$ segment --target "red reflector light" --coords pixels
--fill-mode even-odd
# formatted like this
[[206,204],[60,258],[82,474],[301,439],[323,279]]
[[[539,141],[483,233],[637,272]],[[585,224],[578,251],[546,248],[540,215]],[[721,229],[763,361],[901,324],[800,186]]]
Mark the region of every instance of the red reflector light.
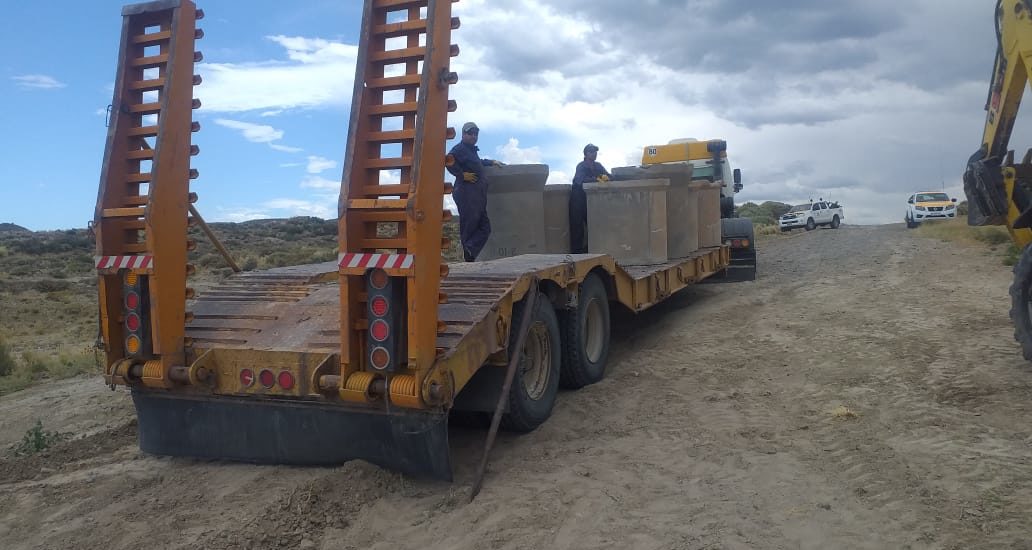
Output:
[[389,282],[389,278],[386,272],[381,269],[373,269],[369,275],[369,283],[374,289],[381,290],[385,288]]
[[259,383],[266,388],[271,388],[276,383],[275,376],[270,370],[262,370],[259,375]]
[[741,240],[736,239],[732,241],[732,247],[736,248],[740,248],[741,246]]
[[129,313],[126,318],[126,327],[129,331],[134,332],[138,331],[141,325],[141,321],[139,316],[135,313]]
[[378,342],[383,342],[389,337],[389,328],[386,322],[382,320],[375,320],[370,326],[370,334],[373,339]]
[[371,303],[370,308],[373,314],[378,317],[382,317],[386,316],[389,310],[389,305],[386,299],[382,296],[378,296],[373,299]]
[[371,364],[375,369],[382,370],[386,368],[390,360],[390,355],[387,350],[381,347],[377,347],[371,352],[370,356]]
[[126,295],[125,302],[126,308],[130,310],[135,310],[139,308],[140,302],[140,298],[138,294],[134,292],[130,292]]
[[293,374],[289,371],[281,371],[278,376],[278,383],[281,388],[285,390],[292,390],[295,384],[295,380]]
[[242,387],[250,387],[254,385],[255,379],[254,372],[250,369],[244,369],[240,372],[239,379]]

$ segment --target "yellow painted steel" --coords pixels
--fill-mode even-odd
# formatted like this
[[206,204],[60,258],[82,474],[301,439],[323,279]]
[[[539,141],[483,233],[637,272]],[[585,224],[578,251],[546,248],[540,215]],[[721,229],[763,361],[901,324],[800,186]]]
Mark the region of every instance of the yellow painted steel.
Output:
[[[708,146],[711,141],[721,141],[719,140],[708,140],[704,141],[692,141],[659,145],[649,145],[644,148],[641,162],[642,166],[675,162],[685,162],[695,160],[708,160],[713,158],[714,154],[708,151]],[[720,153],[722,158],[726,158],[728,154],[724,151]]]

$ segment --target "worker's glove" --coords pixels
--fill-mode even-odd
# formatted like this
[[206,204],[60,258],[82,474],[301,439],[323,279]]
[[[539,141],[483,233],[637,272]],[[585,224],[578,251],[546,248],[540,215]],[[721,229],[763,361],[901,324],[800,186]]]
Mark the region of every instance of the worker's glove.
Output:
[[468,183],[476,183],[478,180],[476,173],[472,172],[463,172],[463,180]]
[[609,181],[610,179],[608,175],[604,174],[601,175],[597,177],[597,181],[600,182],[604,183]]

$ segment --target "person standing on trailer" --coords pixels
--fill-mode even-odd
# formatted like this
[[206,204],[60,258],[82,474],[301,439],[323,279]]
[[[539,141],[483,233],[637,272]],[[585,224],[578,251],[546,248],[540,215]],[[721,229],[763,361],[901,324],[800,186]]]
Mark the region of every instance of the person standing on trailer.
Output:
[[588,253],[587,232],[587,202],[583,184],[589,182],[607,182],[612,177],[601,164],[596,162],[598,147],[589,143],[583,150],[584,160],[577,165],[569,200],[570,237],[571,247],[571,253]]
[[475,123],[468,122],[463,125],[461,140],[449,151],[455,162],[446,168],[456,178],[452,195],[458,209],[460,230],[460,238],[465,262],[473,262],[484,247],[491,232],[491,227],[487,212],[487,182],[483,168],[487,166],[503,166],[501,162],[489,159],[480,159],[477,145],[479,129]]

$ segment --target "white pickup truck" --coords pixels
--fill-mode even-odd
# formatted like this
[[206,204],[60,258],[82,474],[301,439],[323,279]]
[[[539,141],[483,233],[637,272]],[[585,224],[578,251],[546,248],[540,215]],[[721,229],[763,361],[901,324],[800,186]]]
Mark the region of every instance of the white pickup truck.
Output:
[[814,203],[793,206],[789,212],[779,218],[779,227],[782,232],[797,228],[804,228],[808,231],[812,230],[819,226],[828,226],[834,229],[839,227],[844,216],[841,206],[836,202],[827,202],[822,200]]

